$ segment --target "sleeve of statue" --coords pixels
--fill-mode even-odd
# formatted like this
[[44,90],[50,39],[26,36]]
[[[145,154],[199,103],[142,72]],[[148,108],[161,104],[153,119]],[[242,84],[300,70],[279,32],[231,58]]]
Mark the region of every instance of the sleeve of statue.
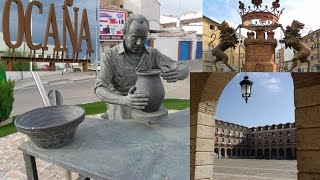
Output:
[[173,68],[177,69],[178,73],[178,80],[182,80],[188,77],[189,73],[189,69],[188,66],[181,62],[177,61],[176,61],[156,50],[156,64],[159,69],[161,69],[161,71],[165,70],[169,68]]
[[95,92],[98,87],[101,87],[108,88],[111,82],[115,68],[114,66],[115,66],[112,59],[112,51],[105,51],[100,54],[100,71],[97,77],[95,86],[94,91]]

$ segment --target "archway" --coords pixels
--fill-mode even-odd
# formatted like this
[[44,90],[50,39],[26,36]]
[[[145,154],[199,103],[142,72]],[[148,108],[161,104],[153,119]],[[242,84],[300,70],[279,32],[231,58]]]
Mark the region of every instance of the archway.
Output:
[[268,148],[264,150],[264,157],[265,159],[269,159],[270,157],[270,152]]
[[224,158],[225,156],[225,149],[223,147],[221,150],[221,157],[219,158]]
[[281,148],[279,149],[279,153],[278,153],[280,158],[283,158],[284,156],[284,150],[285,149]]
[[[205,175],[202,173],[205,168],[209,172],[213,169],[213,158],[210,154],[214,149],[214,145],[212,145],[214,138],[210,133],[200,133],[201,129],[205,128],[214,132],[215,124],[216,106],[220,96],[224,88],[227,84],[237,73],[191,73],[190,78],[190,82],[192,82],[190,89],[191,98],[190,99],[190,127],[191,131],[190,138],[190,155],[191,177],[194,179],[208,179],[213,178],[213,174],[208,173]],[[320,123],[318,120],[318,113],[320,109],[320,100],[319,96],[320,88],[320,73],[291,73],[294,84],[294,97],[295,113],[297,128],[301,134],[315,134],[319,132]],[[320,147],[311,147],[312,142],[312,138],[298,139],[303,136],[297,136],[297,143],[298,151],[295,150],[294,156],[301,156],[299,157],[309,160],[298,167],[299,175],[304,175],[308,178],[320,174],[320,170],[310,171],[305,167],[305,164],[316,167],[318,162],[320,161],[320,157],[310,157],[311,152],[318,152]],[[263,154],[262,150],[258,150],[256,155]],[[202,157],[211,161],[201,161]],[[308,114],[308,119],[304,118],[306,114]],[[200,155],[205,154],[205,157]],[[300,161],[298,158],[298,165]]]
[[253,149],[251,151],[251,156],[255,157],[256,155],[256,151],[257,150]]
[[236,153],[236,149],[233,149],[232,152],[233,152],[232,155],[233,157],[237,156]]
[[250,156],[250,151],[251,150],[247,149],[246,154],[246,156]]
[[274,148],[272,148],[271,153],[271,158],[275,158],[276,160],[277,156],[277,150]]
[[216,148],[214,150],[214,156],[215,158],[219,158],[219,150],[220,149]]
[[286,151],[286,158],[290,160],[291,159],[293,159],[292,150],[291,148],[287,148]]
[[228,158],[232,156],[231,153],[231,149],[228,148],[227,151],[227,156]]
[[257,152],[257,157],[259,158],[263,158],[263,153],[262,149],[258,149]]
[[241,150],[239,148],[238,151],[237,156],[240,157],[241,157]]

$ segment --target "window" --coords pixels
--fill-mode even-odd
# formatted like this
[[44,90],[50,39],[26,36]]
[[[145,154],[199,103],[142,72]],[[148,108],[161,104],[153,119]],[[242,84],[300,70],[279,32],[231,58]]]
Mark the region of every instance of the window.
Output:
[[280,130],[279,135],[282,135],[282,131],[281,132]]
[[224,133],[224,129],[222,129],[223,134]]
[[258,144],[261,144],[261,141],[258,141]]
[[232,140],[228,139],[228,143],[232,142],[230,141]]
[[272,143],[275,144],[275,140],[272,140]]
[[224,142],[224,138],[222,138],[222,142]]
[[282,139],[281,140],[280,138],[279,143],[282,143]]
[[252,141],[252,144],[254,144],[254,141]]
[[234,143],[236,143],[236,140],[234,138]]
[[215,26],[211,25],[209,27],[210,30],[215,30]]
[[268,144],[268,140],[267,141],[266,139],[265,144]]
[[287,135],[290,134],[290,131],[287,131]]
[[219,142],[219,140],[217,136],[216,138],[216,142]]
[[287,139],[287,143],[290,143],[290,139]]

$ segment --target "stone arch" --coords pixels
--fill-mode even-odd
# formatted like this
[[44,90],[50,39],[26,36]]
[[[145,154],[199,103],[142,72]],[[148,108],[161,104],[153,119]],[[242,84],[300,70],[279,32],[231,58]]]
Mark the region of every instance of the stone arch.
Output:
[[233,149],[232,152],[233,152],[232,154],[233,158],[235,156],[237,156],[236,153],[236,149]]
[[227,152],[226,154],[228,158],[232,156],[231,151],[230,147],[229,149],[228,147]]
[[264,157],[265,159],[269,159],[270,157],[270,151],[267,147],[264,151]]
[[289,159],[293,159],[292,148],[287,148],[286,151],[286,158]]
[[242,149],[242,155],[243,157],[246,156],[246,150],[244,149]]
[[226,154],[225,148],[221,148],[220,152],[221,151],[220,155],[221,153],[221,158],[225,158]]
[[273,148],[271,150],[271,158],[277,158],[278,154],[277,156],[278,152],[277,154],[277,149]]
[[263,150],[262,149],[258,149],[257,152],[257,156],[260,160],[260,157],[262,160],[263,156]]
[[220,149],[216,148],[214,150],[214,156],[218,158],[219,158],[219,150]]
[[[190,102],[190,165],[191,167],[190,171],[191,179],[208,179],[213,178],[213,160],[212,153],[214,150],[214,134],[216,105],[223,90],[227,84],[237,73],[191,73],[190,78],[191,85],[190,90],[191,95]],[[320,98],[319,94],[320,90],[320,73],[291,73],[294,85],[294,100],[297,131],[299,130],[300,136],[297,136],[297,145],[298,151],[295,150],[294,156],[299,156],[298,165],[301,158],[302,159],[311,160],[303,163],[308,165],[308,167],[317,167],[317,162],[320,162],[320,157],[311,157],[311,153],[315,153],[320,150],[320,146],[309,146],[314,144],[311,138],[299,139],[308,134],[315,134],[319,132],[320,128],[320,121],[318,121],[318,113],[320,110]],[[302,177],[311,179],[320,173],[320,169],[309,169],[304,165],[301,164],[298,168],[298,178]],[[200,130],[210,131],[213,133],[202,133]],[[304,118],[306,114],[308,114],[308,119]],[[257,155],[259,155],[259,150],[257,150]],[[205,157],[206,161],[201,160]]]
[[279,148],[278,153],[279,157],[282,158],[284,157],[284,149],[283,148]]
[[257,150],[253,149],[251,151],[251,156],[255,157],[256,155],[256,151]]

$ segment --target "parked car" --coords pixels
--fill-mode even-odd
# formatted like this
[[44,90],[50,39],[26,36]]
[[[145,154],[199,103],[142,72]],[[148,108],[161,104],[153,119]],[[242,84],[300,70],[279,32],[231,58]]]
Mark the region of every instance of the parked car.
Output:
[[73,72],[81,72],[81,69],[79,68],[73,68]]

